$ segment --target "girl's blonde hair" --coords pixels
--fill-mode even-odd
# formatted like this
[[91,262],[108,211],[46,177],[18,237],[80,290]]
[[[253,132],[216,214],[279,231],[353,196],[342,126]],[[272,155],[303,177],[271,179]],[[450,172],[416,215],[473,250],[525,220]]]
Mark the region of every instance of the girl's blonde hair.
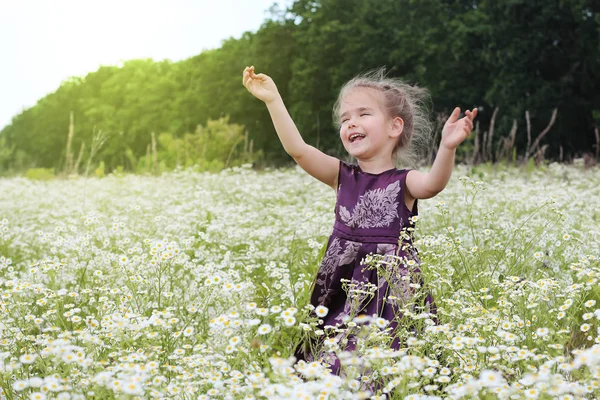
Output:
[[341,101],[350,91],[360,88],[368,88],[377,90],[383,94],[385,111],[389,118],[401,117],[404,122],[404,128],[392,153],[395,165],[416,166],[419,160],[422,152],[430,148],[433,125],[428,117],[430,102],[429,92],[425,89],[408,84],[397,78],[385,77],[385,66],[356,76],[345,84],[341,89],[333,108],[333,119],[338,131],[340,127]]

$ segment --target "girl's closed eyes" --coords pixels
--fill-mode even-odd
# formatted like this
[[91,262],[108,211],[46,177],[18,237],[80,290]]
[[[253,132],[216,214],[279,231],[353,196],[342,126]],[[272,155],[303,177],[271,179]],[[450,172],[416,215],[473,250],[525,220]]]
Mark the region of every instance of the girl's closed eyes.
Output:
[[[361,117],[370,115],[372,115],[368,113],[367,113],[360,114]],[[345,119],[340,122],[344,123],[346,122],[350,119]]]

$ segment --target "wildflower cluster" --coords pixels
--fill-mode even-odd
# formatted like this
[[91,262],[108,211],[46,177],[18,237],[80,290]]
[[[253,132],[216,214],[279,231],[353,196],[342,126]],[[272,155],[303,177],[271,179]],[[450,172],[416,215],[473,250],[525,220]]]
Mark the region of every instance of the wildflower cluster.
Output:
[[[392,284],[393,292],[385,300],[396,302],[401,312],[395,333],[381,316],[361,314],[360,304],[374,294],[372,286],[346,282],[345,287],[355,306],[338,327],[323,327],[320,322],[330,310],[308,305],[308,296],[333,220],[334,193],[297,169],[259,172],[243,167],[212,174],[181,170],[158,177],[123,176],[32,183],[19,177],[0,181],[0,398],[65,399],[102,398],[377,398],[594,398],[600,396],[600,250],[598,173],[554,164],[525,175],[514,169],[480,170],[476,179],[465,168],[458,168],[448,188],[434,199],[419,203],[419,212],[405,238],[413,236],[418,258],[399,260],[370,254],[363,262]],[[391,265],[419,268],[422,280],[397,279]],[[298,344],[315,343],[314,360],[298,361],[293,357]],[[422,294],[431,292],[437,305],[437,314],[422,307]],[[329,362],[340,360],[340,376],[330,374]],[[402,343],[399,351],[389,349],[392,339]]]

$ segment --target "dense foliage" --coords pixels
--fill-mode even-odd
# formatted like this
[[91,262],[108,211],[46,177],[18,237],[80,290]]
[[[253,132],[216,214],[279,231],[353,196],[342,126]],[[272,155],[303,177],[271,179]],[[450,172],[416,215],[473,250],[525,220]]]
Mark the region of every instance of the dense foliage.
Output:
[[[281,164],[290,160],[279,143],[264,105],[246,92],[241,83],[241,72],[246,65],[255,65],[257,70],[273,77],[305,140],[331,154],[340,156],[343,151],[331,120],[331,109],[341,85],[357,73],[385,65],[391,74],[431,89],[433,103],[432,118],[446,114],[455,104],[464,107],[480,106],[479,134],[489,131],[494,110],[498,108],[492,149],[501,145],[514,123],[517,129],[514,147],[521,158],[526,153],[528,127],[525,112],[529,113],[531,142],[549,124],[553,110],[557,109],[556,120],[542,142],[548,146],[545,157],[571,159],[585,152],[597,153],[594,128],[600,125],[600,18],[598,3],[590,0],[550,0],[542,3],[522,0],[422,0],[295,0],[288,10],[272,9],[271,16],[256,33],[247,32],[241,38],[224,41],[222,47],[179,62],[144,60],[131,60],[120,66],[104,66],[83,77],[75,77],[64,82],[58,89],[15,117],[0,133],[0,169],[13,170],[41,167],[62,171],[69,158],[67,147],[70,113],[74,114],[74,132],[70,149],[76,159],[83,142],[82,166],[91,158],[91,139],[101,131],[107,140],[94,156],[94,163],[104,162],[109,171],[119,167],[135,171],[146,154],[152,133],[180,138],[197,130],[198,126],[228,115],[231,123],[244,125],[255,150],[263,150],[261,161],[267,164]],[[497,159],[499,153],[493,150],[488,159]]]

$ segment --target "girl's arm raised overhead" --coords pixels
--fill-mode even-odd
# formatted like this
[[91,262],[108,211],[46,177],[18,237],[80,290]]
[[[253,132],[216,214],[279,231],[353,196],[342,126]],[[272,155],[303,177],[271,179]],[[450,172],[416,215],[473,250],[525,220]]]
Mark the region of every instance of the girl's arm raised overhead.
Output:
[[465,117],[458,119],[460,112],[460,108],[456,107],[446,122],[443,129],[441,142],[434,162],[429,173],[425,173],[414,170],[411,170],[406,177],[406,186],[407,192],[405,196],[408,203],[414,199],[425,199],[433,197],[443,190],[446,186],[451,176],[454,165],[456,148],[467,138],[473,128],[473,120],[477,114],[477,108],[465,111]]
[[324,153],[305,143],[287,110],[273,80],[265,74],[254,74],[254,66],[243,69],[243,85],[256,97],[266,103],[277,133],[286,152],[309,174],[337,191],[337,181],[339,169],[339,160]]

